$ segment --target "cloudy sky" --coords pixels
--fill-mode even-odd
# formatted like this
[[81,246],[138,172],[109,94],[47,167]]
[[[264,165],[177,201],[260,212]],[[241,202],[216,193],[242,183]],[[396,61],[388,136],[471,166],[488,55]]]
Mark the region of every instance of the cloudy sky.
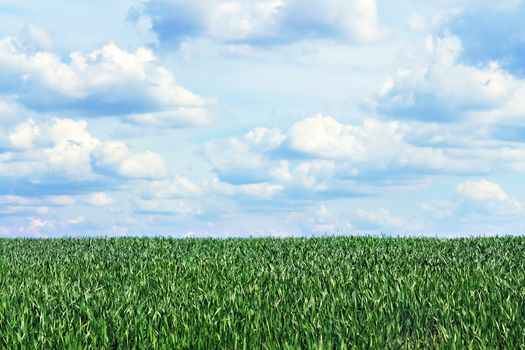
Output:
[[518,0],[301,0],[120,0],[110,1],[50,0],[46,2],[4,0],[0,1],[0,237],[25,236],[44,237],[109,234],[199,236],[359,234],[411,234],[437,236],[514,234],[525,233],[525,2]]

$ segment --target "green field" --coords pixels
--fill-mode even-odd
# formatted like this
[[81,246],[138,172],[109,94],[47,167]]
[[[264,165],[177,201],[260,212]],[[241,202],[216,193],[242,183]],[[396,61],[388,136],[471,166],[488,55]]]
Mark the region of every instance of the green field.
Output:
[[32,348],[51,349],[76,348],[203,348],[273,348],[488,348],[525,348],[525,238],[511,238],[441,240],[429,239],[353,238],[189,240],[123,238],[119,239],[6,240],[0,240],[0,349]]

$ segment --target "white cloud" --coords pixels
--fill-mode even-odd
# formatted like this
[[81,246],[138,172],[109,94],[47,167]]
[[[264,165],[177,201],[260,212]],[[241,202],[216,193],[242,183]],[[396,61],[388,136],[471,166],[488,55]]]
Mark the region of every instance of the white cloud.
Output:
[[333,118],[320,115],[315,115],[295,124],[290,128],[289,135],[289,141],[292,148],[307,153],[312,153],[321,157],[332,158],[344,158],[349,157],[359,159],[363,159],[366,153],[366,149],[357,136],[355,130],[352,125],[346,126],[341,124]]
[[7,37],[0,40],[0,78],[4,79],[0,86],[0,90],[18,96],[20,102],[29,108],[40,110],[72,110],[93,115],[130,114],[137,114],[136,118],[140,121],[140,115],[144,119],[153,116],[151,123],[163,125],[172,124],[202,124],[205,113],[202,109],[209,103],[205,99],[178,84],[170,71],[159,64],[153,52],[144,48],[139,48],[133,52],[126,51],[113,44],[108,44],[89,53],[71,52],[69,62],[63,61],[53,53],[45,51],[31,52],[22,46],[16,39]]
[[462,200],[493,213],[509,214],[516,213],[521,211],[521,203],[512,198],[505,192],[503,190],[499,184],[484,179],[477,181],[467,181],[457,185],[456,190]]
[[123,142],[114,141],[101,143],[94,151],[92,156],[95,168],[100,171],[113,175],[130,178],[143,178],[156,179],[166,177],[167,171],[163,160],[158,154],[148,151],[131,155],[128,148]]
[[293,179],[304,187],[304,188],[316,191],[328,189],[329,185],[328,181],[332,179],[336,171],[336,163],[328,160],[317,160],[313,161],[299,162],[292,171]]
[[[493,182],[483,179],[475,181],[465,181],[458,184],[455,189],[456,196],[449,200],[440,200],[423,203],[419,207],[433,219],[438,220],[444,220],[453,223],[457,220],[472,223],[483,223],[490,222],[499,218],[505,220],[510,215],[516,215],[520,213],[522,209],[522,204],[518,201],[507,194],[498,183]],[[487,230],[486,226],[483,230]]]
[[66,221],[67,225],[79,225],[85,222],[85,220],[84,216],[81,216],[74,218]]
[[115,203],[115,199],[107,195],[106,193],[102,192],[98,192],[90,195],[85,199],[85,203],[86,203],[93,206],[109,206],[114,204]]
[[170,46],[177,45],[188,37],[205,37],[227,41],[257,42],[259,40],[278,43],[301,40],[305,38],[326,38],[368,43],[383,39],[388,32],[379,24],[376,0],[313,0],[306,3],[298,0],[204,0],[197,2],[185,0],[173,0],[166,2],[152,0],[131,11],[131,17],[140,22],[140,19],[147,18],[160,43]]
[[247,196],[252,197],[264,199],[271,198],[275,195],[283,190],[284,186],[276,184],[262,183],[258,183],[254,184],[248,184],[240,185],[236,187],[237,192]]
[[47,220],[40,218],[30,218],[29,221],[29,226],[22,230],[27,230],[28,233],[33,234],[40,234],[42,230],[54,228],[56,223],[52,220]]
[[468,115],[471,119],[481,123],[496,124],[503,124],[518,125],[522,126],[525,125],[525,107],[523,103],[525,99],[525,81],[521,81],[521,86],[511,94],[508,99],[503,99],[501,104],[493,106],[494,107],[488,109],[470,112]]
[[222,172],[231,172],[246,171],[254,173],[254,171],[262,168],[265,162],[264,158],[258,149],[235,137],[231,137],[231,138],[217,142],[209,142],[204,147],[204,154],[208,157],[215,168]]
[[164,177],[167,172],[163,160],[158,154],[148,151],[140,153],[131,153],[125,144],[115,141],[102,141],[92,136],[86,129],[87,123],[82,120],[75,120],[54,118],[37,124],[32,121],[24,122],[15,127],[9,135],[10,146],[14,148],[13,152],[0,153],[0,175],[20,178],[29,176],[33,179],[46,178],[67,178],[74,181],[93,180],[102,174],[126,178],[155,178]]
[[276,148],[281,145],[286,138],[286,136],[281,133],[279,129],[275,128],[258,127],[245,134],[244,138],[250,143],[254,145],[258,148],[264,151],[272,150]]
[[[20,124],[10,133],[9,138],[13,147],[21,150],[14,154],[12,160],[17,160],[27,166],[23,169],[29,176],[41,172],[55,174],[80,180],[94,177],[90,164],[90,154],[100,142],[86,131],[86,122],[55,118],[47,122],[37,124],[31,120]],[[25,176],[22,172],[18,176]]]
[[216,173],[222,182],[232,185],[267,183],[282,185],[284,194],[295,196],[342,196],[346,194],[375,193],[379,190],[372,183],[382,183],[390,189],[401,188],[408,189],[415,183],[425,183],[424,179],[429,179],[440,174],[489,174],[504,171],[515,171],[525,169],[525,145],[515,142],[503,142],[491,139],[487,129],[475,129],[469,124],[459,124],[425,123],[413,121],[385,121],[369,118],[355,124],[344,124],[331,117],[318,114],[294,123],[286,134],[276,129],[258,128],[246,133],[243,138],[232,137],[228,139],[209,143],[205,148],[205,155],[209,157]]
[[123,119],[128,123],[144,126],[159,127],[177,127],[189,125],[206,125],[211,123],[213,119],[206,108],[192,107],[194,108],[184,107],[162,112],[147,113],[137,114],[133,114]]
[[35,124],[32,120],[26,122],[18,125],[8,136],[10,142],[13,147],[18,148],[33,148],[33,141],[39,136],[40,132],[39,128]]
[[377,111],[398,117],[435,121],[447,121],[465,118],[469,112],[491,109],[501,105],[512,96],[523,83],[502,69],[497,63],[493,62],[481,67],[465,65],[458,60],[462,49],[460,40],[455,36],[436,37],[428,36],[426,40],[422,57],[411,57],[410,62],[417,62],[413,66],[398,70],[394,76],[388,78],[380,89],[377,100]]
[[373,119],[365,119],[361,125],[345,125],[330,117],[319,115],[315,115],[295,124],[291,127],[287,137],[291,148],[317,157],[338,160],[345,160],[351,162],[353,170],[356,174],[365,169],[385,170],[391,168],[414,167],[432,169],[441,169],[458,165],[446,157],[443,151],[437,148],[413,146],[404,139],[408,129],[405,124],[398,122],[384,122]]

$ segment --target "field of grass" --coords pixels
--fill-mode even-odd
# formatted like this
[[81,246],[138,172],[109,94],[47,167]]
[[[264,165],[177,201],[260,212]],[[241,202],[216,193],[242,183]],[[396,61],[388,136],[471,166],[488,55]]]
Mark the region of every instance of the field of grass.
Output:
[[47,349],[79,348],[203,348],[357,348],[521,348],[525,347],[525,238],[509,238],[444,240],[422,239],[357,238],[189,240],[124,238],[120,239],[6,240],[0,240],[0,348],[16,349],[25,347]]

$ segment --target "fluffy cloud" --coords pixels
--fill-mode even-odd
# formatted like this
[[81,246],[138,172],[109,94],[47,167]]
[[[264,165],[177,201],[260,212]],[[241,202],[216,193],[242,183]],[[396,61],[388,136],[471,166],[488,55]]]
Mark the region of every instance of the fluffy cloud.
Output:
[[274,184],[283,186],[282,193],[295,198],[314,198],[319,195],[337,196],[352,196],[374,193],[378,189],[370,185],[381,183],[393,187],[440,174],[471,175],[496,173],[505,169],[513,171],[525,169],[525,145],[519,142],[499,141],[490,138],[490,129],[478,129],[473,133],[471,124],[457,125],[453,128],[439,123],[385,121],[369,118],[357,124],[343,124],[331,116],[315,115],[294,123],[287,132],[265,128],[257,128],[241,136],[209,143],[204,147],[205,155],[209,158],[220,181],[231,185]]
[[387,32],[378,24],[377,5],[375,0],[353,0],[349,1],[333,0],[326,1],[316,0],[306,3],[295,0],[253,0],[216,1],[208,0],[196,2],[185,0],[150,0],[130,10],[129,19],[136,21],[147,19],[161,46],[176,47],[185,39],[195,37],[206,37],[231,42],[240,42],[256,44],[276,44],[300,40],[306,38],[325,38],[363,42],[371,42],[383,38]]
[[424,57],[421,65],[398,70],[396,74],[388,79],[381,88],[376,102],[378,111],[395,117],[417,119],[428,121],[444,122],[461,119],[469,112],[489,109],[499,106],[516,92],[523,83],[502,69],[497,62],[489,62],[481,66],[471,66],[463,64],[459,59],[462,51],[461,41],[457,37],[451,36],[443,37],[427,37]]
[[86,129],[86,121],[55,118],[38,124],[31,120],[18,125],[8,134],[8,138],[10,150],[0,154],[0,176],[22,179],[29,178],[35,183],[49,181],[71,181],[75,182],[94,181],[102,175],[124,178],[158,178],[166,176],[166,169],[162,158],[153,152],[131,153],[125,144],[115,141],[102,141],[92,136]]
[[521,204],[517,201],[513,199],[505,192],[503,190],[499,184],[485,180],[481,180],[477,181],[468,181],[458,184],[456,191],[462,200],[493,213],[502,213],[511,214],[521,211]]
[[314,160],[297,162],[297,163],[291,166],[289,161],[282,159],[278,163],[273,165],[270,169],[270,176],[275,180],[292,188],[298,186],[303,189],[315,191],[320,191],[327,190],[330,186],[329,182],[332,180],[336,172],[336,162],[329,160]]
[[144,48],[140,48],[133,52],[124,51],[114,44],[108,44],[90,53],[74,52],[70,54],[69,61],[65,62],[53,53],[46,51],[33,51],[22,46],[16,39],[8,37],[0,40],[0,92],[15,95],[25,107],[39,111],[70,111],[78,114],[97,115],[116,115],[135,114],[131,119],[140,122],[165,125],[192,124],[201,124],[209,121],[205,108],[208,102],[204,99],[177,83],[170,71],[159,64],[153,52]]
[[274,128],[271,129],[263,127],[258,127],[245,134],[245,140],[251,144],[264,151],[269,151],[275,149],[281,145],[286,138],[278,129]]
[[93,165],[96,170],[102,173],[127,178],[145,178],[156,179],[166,177],[167,171],[164,162],[160,155],[149,151],[135,154],[131,154],[128,148],[124,143],[116,141],[110,141],[98,145],[93,151],[92,155]]
[[293,125],[290,129],[288,136],[289,145],[292,149],[315,157],[346,161],[350,175],[358,175],[365,170],[381,170],[405,168],[411,168],[441,170],[456,170],[461,171],[461,164],[448,157],[442,149],[430,147],[419,147],[411,144],[405,139],[410,130],[408,126],[400,122],[384,122],[373,119],[365,119],[362,124],[354,125],[346,125],[339,123],[335,118],[319,115],[307,118]]
[[219,173],[222,179],[226,179],[232,183],[249,183],[257,182],[264,176],[258,171],[266,166],[267,160],[257,147],[254,147],[244,140],[232,137],[228,139],[214,142],[208,142],[203,149],[205,155],[210,161],[212,165]]
[[477,217],[492,218],[499,216],[503,216],[513,215],[521,212],[522,208],[521,203],[509,196],[501,187],[498,183],[482,179],[475,181],[465,181],[458,184],[455,189],[456,197],[454,200],[443,200],[425,203],[421,204],[421,209],[436,219],[441,219],[450,218],[456,215],[460,217],[469,218],[473,216]]

